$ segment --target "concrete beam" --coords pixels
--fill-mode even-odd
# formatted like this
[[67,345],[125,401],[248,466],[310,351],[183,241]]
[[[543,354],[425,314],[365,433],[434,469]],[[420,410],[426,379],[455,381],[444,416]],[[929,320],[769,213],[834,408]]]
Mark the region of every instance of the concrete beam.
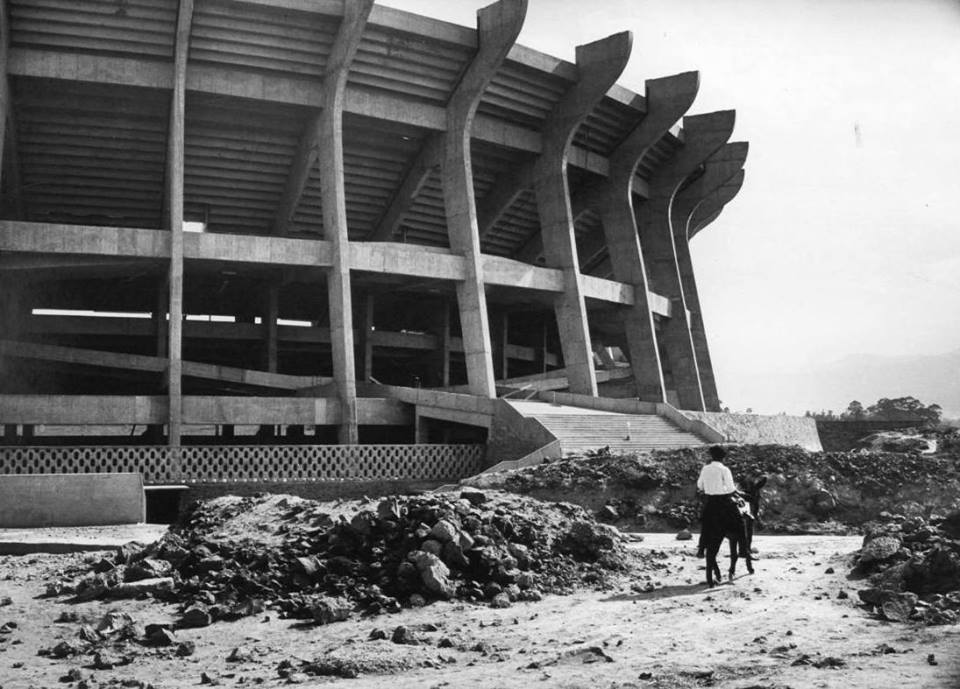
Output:
[[549,267],[562,269],[564,277],[564,291],[555,299],[555,310],[571,392],[596,396],[597,389],[587,315],[580,275],[567,176],[567,164],[570,144],[576,131],[620,75],[629,58],[633,40],[629,33],[621,33],[593,43],[576,47],[579,80],[561,99],[549,116],[543,130],[543,151],[534,164],[533,177],[546,260]]
[[477,12],[477,51],[449,100],[446,112],[447,125],[444,135],[442,168],[444,207],[451,249],[464,257],[464,279],[457,282],[457,294],[468,382],[472,394],[493,399],[496,395],[491,346],[475,198],[471,156],[471,135],[477,108],[484,93],[519,34],[526,12],[527,0],[499,0]]
[[403,180],[391,200],[386,210],[368,237],[368,241],[392,241],[401,225],[403,219],[413,205],[421,190],[431,175],[441,164],[443,138],[436,134],[430,134],[425,139],[418,154],[407,170]]
[[[0,395],[0,423],[22,424],[105,425],[153,425],[165,423],[167,416],[167,398],[160,396],[29,395]],[[236,424],[338,425],[342,417],[338,400],[326,398],[281,397],[184,396],[182,400],[184,425]],[[364,425],[407,425],[412,423],[412,410],[394,399],[358,399],[358,422]]]
[[651,181],[651,197],[639,208],[639,230],[644,243],[645,266],[651,279],[651,288],[671,299],[674,305],[674,312],[679,315],[666,321],[662,330],[662,341],[668,354],[680,408],[703,412],[705,403],[689,319],[685,316],[689,310],[684,297],[674,237],[672,212],[674,199],[682,183],[709,158],[724,145],[731,135],[735,120],[734,111],[722,111],[684,118],[685,141],[683,146],[653,174]]
[[[167,358],[42,344],[37,343],[0,340],[0,356],[6,356],[116,369],[159,373],[166,370],[168,363]],[[319,376],[300,376],[280,374],[273,372],[217,365],[199,362],[182,361],[183,376],[281,390],[294,390],[303,387],[330,383],[332,379]]]

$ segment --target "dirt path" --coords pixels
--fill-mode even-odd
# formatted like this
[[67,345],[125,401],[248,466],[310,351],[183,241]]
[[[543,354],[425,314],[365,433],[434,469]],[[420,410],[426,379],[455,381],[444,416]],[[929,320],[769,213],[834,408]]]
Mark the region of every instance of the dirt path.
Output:
[[[652,534],[634,548],[661,553],[660,566],[610,591],[582,593],[499,609],[444,602],[398,614],[312,627],[299,626],[273,613],[176,633],[178,639],[196,642],[195,654],[178,659],[171,648],[130,647],[135,654],[131,664],[108,670],[91,670],[89,656],[55,660],[37,655],[38,650],[75,637],[80,623],[54,623],[63,611],[73,611],[94,625],[108,609],[122,609],[144,624],[172,620],[173,608],[148,601],[95,601],[71,605],[56,599],[36,598],[55,571],[83,559],[84,555],[0,556],[0,596],[11,596],[12,603],[0,608],[0,623],[17,622],[11,633],[0,635],[0,688],[79,686],[58,681],[75,667],[91,688],[134,679],[164,687],[198,686],[204,671],[225,686],[286,686],[276,669],[282,660],[292,660],[293,681],[303,680],[305,686],[335,684],[357,687],[505,687],[631,687],[661,689],[685,687],[759,688],[814,687],[861,689],[922,687],[951,689],[960,687],[960,627],[915,628],[870,619],[857,604],[858,583],[846,580],[850,553],[860,546],[860,537],[799,536],[789,537],[757,536],[758,573],[708,591],[700,584],[704,574],[689,542],[680,544],[669,534]],[[303,659],[351,662],[363,671],[359,678],[305,677],[295,672]],[[398,625],[406,626],[419,645],[394,644],[390,638]],[[386,639],[370,640],[373,630],[385,631]],[[237,662],[226,660],[235,647],[241,649]]]

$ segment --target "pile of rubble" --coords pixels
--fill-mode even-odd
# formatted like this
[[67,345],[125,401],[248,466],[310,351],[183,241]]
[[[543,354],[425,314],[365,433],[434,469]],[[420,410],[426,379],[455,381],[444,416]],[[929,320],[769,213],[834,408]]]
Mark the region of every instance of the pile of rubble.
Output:
[[48,594],[74,593],[78,598],[106,598],[147,594],[181,604],[180,627],[196,627],[276,609],[285,616],[324,623],[345,619],[355,612],[370,614],[423,605],[432,600],[456,598],[505,608],[516,601],[536,601],[546,592],[565,593],[583,585],[604,586],[612,573],[626,569],[627,557],[619,531],[596,522],[583,508],[570,504],[544,503],[520,496],[471,490],[456,494],[393,497],[361,504],[334,505],[286,496],[225,497],[199,504],[181,525],[150,547],[124,546],[113,557],[96,562],[93,572],[75,582],[51,584]]
[[[901,507],[909,515],[929,516],[931,512],[945,513],[960,507],[960,464],[955,457],[866,451],[836,452],[811,452],[796,446],[768,445],[729,446],[726,463],[739,481],[765,476],[769,478],[763,490],[763,529],[783,533],[844,533],[878,517],[882,511]],[[687,448],[640,455],[596,455],[589,457],[576,457],[500,474],[480,475],[465,482],[478,488],[499,488],[546,499],[573,499],[596,514],[600,519],[626,528],[659,529],[686,528],[696,521],[699,510],[695,490],[696,479],[707,457],[705,448]]]
[[858,592],[860,599],[880,616],[893,621],[915,621],[931,625],[960,623],[960,510],[945,516],[934,516],[927,520],[921,517],[886,514],[884,522],[870,525],[864,538],[863,546],[856,560],[855,574],[868,575],[869,587]]

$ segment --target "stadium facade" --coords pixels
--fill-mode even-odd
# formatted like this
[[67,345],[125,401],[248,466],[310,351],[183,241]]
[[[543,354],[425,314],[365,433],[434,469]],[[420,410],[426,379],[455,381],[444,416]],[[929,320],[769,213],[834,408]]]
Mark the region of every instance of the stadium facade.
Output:
[[[99,471],[116,468],[106,447],[138,448],[165,467],[156,482],[181,478],[190,447],[386,446],[491,442],[506,447],[503,399],[538,396],[594,409],[631,409],[683,419],[677,410],[718,411],[719,403],[688,245],[741,189],[747,144],[730,142],[734,111],[689,115],[700,81],[696,72],[651,79],[639,95],[616,83],[631,54],[631,35],[624,32],[578,47],[574,64],[516,45],[527,0],[502,0],[478,11],[475,30],[356,0],[5,0],[0,39],[0,114],[3,130],[0,236],[0,411],[4,445],[10,448],[98,447]],[[64,469],[63,454],[48,460],[33,454],[28,470]],[[255,454],[230,460],[257,464]]]

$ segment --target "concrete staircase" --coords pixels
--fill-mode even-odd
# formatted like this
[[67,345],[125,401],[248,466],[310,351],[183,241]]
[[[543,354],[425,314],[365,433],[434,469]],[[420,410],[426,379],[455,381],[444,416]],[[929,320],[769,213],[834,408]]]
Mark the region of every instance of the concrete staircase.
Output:
[[691,433],[683,431],[666,418],[652,414],[624,414],[532,401],[508,401],[523,416],[535,418],[560,441],[562,454],[580,453],[607,447],[614,453],[636,453],[654,450],[701,446],[705,444],[704,440]]

